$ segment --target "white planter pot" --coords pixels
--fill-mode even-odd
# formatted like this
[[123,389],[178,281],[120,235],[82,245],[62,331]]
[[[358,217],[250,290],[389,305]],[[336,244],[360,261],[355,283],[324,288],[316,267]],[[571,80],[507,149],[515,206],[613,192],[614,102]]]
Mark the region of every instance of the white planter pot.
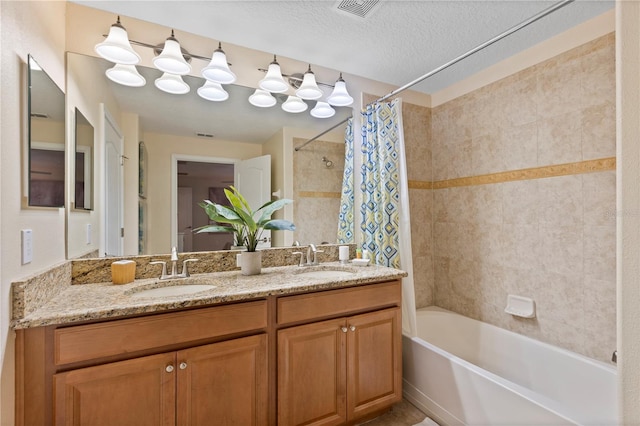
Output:
[[240,253],[240,261],[241,271],[242,275],[257,275],[261,273],[261,251],[251,252],[245,252]]

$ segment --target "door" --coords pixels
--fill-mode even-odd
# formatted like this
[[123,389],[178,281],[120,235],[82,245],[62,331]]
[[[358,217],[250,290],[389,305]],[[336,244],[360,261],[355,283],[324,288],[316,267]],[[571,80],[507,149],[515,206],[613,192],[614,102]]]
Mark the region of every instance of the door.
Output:
[[178,234],[177,238],[178,244],[178,252],[191,252],[193,248],[193,236],[192,231],[193,215],[192,217],[193,204],[192,187],[178,187],[178,213],[177,217],[178,225]]
[[177,424],[181,426],[236,425],[267,425],[267,407],[268,401],[266,335],[262,334],[184,350],[177,353],[178,373]]
[[278,331],[278,394],[278,425],[338,425],[346,423],[346,343],[345,322],[343,318],[289,328]]
[[401,321],[401,308],[393,308],[352,317],[347,319],[348,374],[347,381],[348,394],[347,403],[348,419],[352,420],[385,408],[401,400],[402,394]]
[[105,113],[105,254],[109,256],[118,256],[123,254],[123,192],[122,183],[123,179],[122,160],[122,138],[119,131],[107,113]]
[[55,426],[65,426],[169,426],[175,424],[175,376],[174,367],[175,353],[168,353],[75,370],[54,375],[54,388]]
[[[267,202],[271,200],[271,155],[263,156],[241,161],[235,165],[235,186],[246,199],[250,207],[254,211]],[[261,236],[262,238],[257,247],[258,249],[271,247],[271,231],[265,230]]]

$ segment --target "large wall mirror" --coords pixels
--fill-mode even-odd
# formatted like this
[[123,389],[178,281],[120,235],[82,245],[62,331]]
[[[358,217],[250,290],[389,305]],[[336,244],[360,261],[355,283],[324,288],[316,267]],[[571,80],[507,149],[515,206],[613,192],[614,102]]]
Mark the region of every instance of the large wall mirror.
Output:
[[41,207],[64,207],[65,203],[65,100],[64,93],[38,64],[30,54],[28,60],[28,127],[26,176],[27,200],[28,206]]
[[75,141],[74,182],[74,193],[73,197],[74,203],[74,208],[82,210],[93,210],[93,170],[94,134],[94,128],[78,108],[75,108]]
[[[223,102],[214,102],[202,99],[196,91],[205,82],[201,77],[183,76],[191,91],[184,95],[172,95],[158,90],[153,82],[162,75],[158,70],[142,66],[135,67],[147,82],[143,87],[128,87],[110,81],[104,73],[114,65],[100,58],[68,52],[68,69],[76,75],[76,80],[82,79],[88,82],[83,85],[68,83],[69,96],[77,104],[96,106],[104,102],[114,115],[126,114],[129,121],[134,116],[139,128],[139,138],[129,152],[137,151],[139,142],[144,141],[148,161],[144,169],[146,181],[145,189],[139,198],[142,213],[138,215],[145,237],[145,254],[166,253],[171,249],[169,241],[157,245],[154,241],[159,233],[170,233],[170,216],[168,212],[170,181],[163,176],[171,171],[169,161],[171,154],[187,154],[191,157],[206,156],[214,157],[245,158],[264,154],[261,147],[275,134],[282,129],[305,129],[304,136],[295,137],[296,144],[325,131],[352,114],[351,107],[336,108],[336,115],[328,120],[310,117],[309,110],[299,114],[285,113],[280,106],[286,99],[286,94],[278,95],[278,104],[271,108],[259,108],[249,104],[248,99],[255,89],[238,85],[225,85],[230,98]],[[306,179],[294,179],[295,183],[308,182],[309,186],[296,186],[294,195],[323,194],[330,190],[313,184],[334,179],[339,189],[330,189],[338,194],[341,181],[341,169],[344,162],[343,154],[328,149],[325,143],[313,143],[304,149],[272,163],[272,170],[288,167]],[[233,176],[219,171],[205,171],[201,164],[184,164],[192,161],[179,161],[177,166],[178,186],[191,186],[193,190],[193,228],[207,223],[206,215],[195,203],[209,196],[211,188],[225,187],[233,183]],[[327,212],[327,199],[306,199],[313,201],[305,206],[305,211],[321,208],[325,213],[322,217],[331,222],[331,226],[337,226],[339,199],[334,197],[330,203],[335,205],[335,212]],[[211,149],[220,140],[238,144],[237,155],[227,152],[222,155]],[[305,235],[313,235],[299,239],[302,244],[336,240],[326,236],[314,235],[312,227]],[[98,203],[102,198],[101,185],[95,185],[94,196],[97,212],[105,208]],[[215,234],[199,234],[194,239],[219,239]],[[194,240],[194,251],[210,249]],[[95,161],[103,163],[100,152],[95,152]],[[247,155],[247,146],[253,146],[255,154]],[[303,214],[299,217],[312,219],[318,216]],[[126,186],[137,187],[137,182],[125,182]],[[301,207],[302,203],[294,199],[294,207]],[[343,133],[343,128],[336,128],[335,133]],[[193,147],[194,139],[197,146],[202,146],[202,150]],[[272,191],[282,189],[274,184]],[[221,169],[228,169],[228,164],[222,164]],[[197,132],[214,137],[198,136]],[[163,156],[162,163],[158,164],[159,156]],[[296,158],[301,162],[294,168]],[[331,163],[322,160],[325,156]]]

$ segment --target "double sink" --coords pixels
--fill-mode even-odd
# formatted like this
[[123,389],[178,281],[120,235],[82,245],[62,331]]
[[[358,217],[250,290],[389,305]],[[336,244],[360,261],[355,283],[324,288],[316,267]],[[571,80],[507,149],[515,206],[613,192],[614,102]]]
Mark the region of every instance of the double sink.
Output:
[[[196,276],[191,277],[165,280],[159,280],[154,283],[152,288],[145,287],[134,290],[130,295],[133,298],[160,298],[167,297],[191,295],[208,291],[217,287],[215,285],[207,284],[208,279]],[[282,272],[283,274],[300,276],[306,278],[327,280],[328,279],[340,280],[352,277],[357,272],[351,268],[336,266],[323,266],[322,265],[309,267],[290,267],[293,269]]]

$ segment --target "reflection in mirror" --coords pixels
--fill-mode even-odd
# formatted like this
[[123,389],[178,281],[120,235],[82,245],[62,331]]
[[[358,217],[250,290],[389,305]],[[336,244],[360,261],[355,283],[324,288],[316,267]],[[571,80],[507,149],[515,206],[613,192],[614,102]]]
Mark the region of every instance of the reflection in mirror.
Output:
[[75,209],[89,210],[93,210],[93,161],[94,139],[94,128],[80,111],[76,107],[75,112],[75,167],[74,202]]
[[28,163],[26,167],[28,171],[28,205],[40,207],[64,207],[65,181],[65,101],[63,92],[35,61],[33,57],[29,54],[28,59],[28,154]]
[[[294,153],[293,146],[325,131],[352,114],[350,107],[336,107],[336,115],[329,119],[313,118],[309,113],[293,114],[283,111],[281,105],[286,99],[286,94],[278,98],[279,105],[269,108],[259,108],[250,104],[248,99],[255,89],[238,85],[224,85],[230,99],[223,102],[211,102],[198,97],[197,90],[205,80],[189,75],[182,77],[191,89],[187,95],[172,95],[158,90],[152,82],[162,75],[158,70],[137,65],[138,72],[145,77],[147,85],[133,88],[120,85],[108,79],[104,73],[114,65],[101,58],[68,52],[68,71],[73,72],[75,81],[83,80],[84,84],[68,84],[69,96],[77,105],[107,105],[118,123],[124,116],[130,122],[135,121],[135,134],[127,133],[127,127],[123,125],[125,151],[138,152],[140,141],[144,141],[148,161],[143,168],[146,187],[140,194],[138,182],[124,182],[125,195],[130,190],[137,203],[125,205],[125,209],[136,208],[138,229],[125,229],[125,237],[135,235],[135,251],[141,254],[169,253],[171,248],[171,217],[168,193],[179,190],[172,185],[193,187],[192,226],[198,226],[206,216],[196,203],[208,196],[208,188],[234,185],[233,176],[220,182],[210,180],[198,183],[188,182],[184,178],[194,180],[197,175],[195,171],[184,170],[184,164],[177,164],[173,183],[171,166],[172,156],[187,156],[189,161],[230,163],[267,154],[272,156],[272,192],[280,191],[280,197],[292,199],[295,191],[303,198],[294,201],[288,220],[292,220],[297,208],[309,209],[320,208],[314,216],[305,215],[300,224],[309,226],[309,232],[296,236],[287,233],[290,240],[273,240],[275,246],[289,245],[297,239],[301,244],[335,242],[335,231],[321,235],[312,231],[319,228],[320,219],[337,228],[339,190],[328,184],[329,175],[339,185],[344,156],[318,141]],[[323,135],[322,140],[342,147],[344,129],[337,128],[332,134]],[[211,250],[202,245],[212,235],[200,234],[193,237],[193,250]],[[100,205],[102,185],[95,183],[93,200],[96,211],[104,209]],[[318,186],[299,177],[308,175],[311,170],[328,185]],[[313,162],[309,168],[302,166],[294,169],[294,159],[304,151],[308,153],[299,159]],[[133,157],[124,167],[135,167],[134,176],[139,177],[139,162]],[[83,235],[82,225],[71,224],[79,229],[67,232],[71,239]],[[188,240],[188,232],[175,220],[179,246],[181,231]],[[322,157],[330,158],[336,165],[333,169],[326,169]],[[95,152],[96,164],[101,164],[103,153]],[[285,152],[285,139],[293,145]],[[298,178],[304,184],[293,187]],[[313,216],[315,223],[305,220]]]

